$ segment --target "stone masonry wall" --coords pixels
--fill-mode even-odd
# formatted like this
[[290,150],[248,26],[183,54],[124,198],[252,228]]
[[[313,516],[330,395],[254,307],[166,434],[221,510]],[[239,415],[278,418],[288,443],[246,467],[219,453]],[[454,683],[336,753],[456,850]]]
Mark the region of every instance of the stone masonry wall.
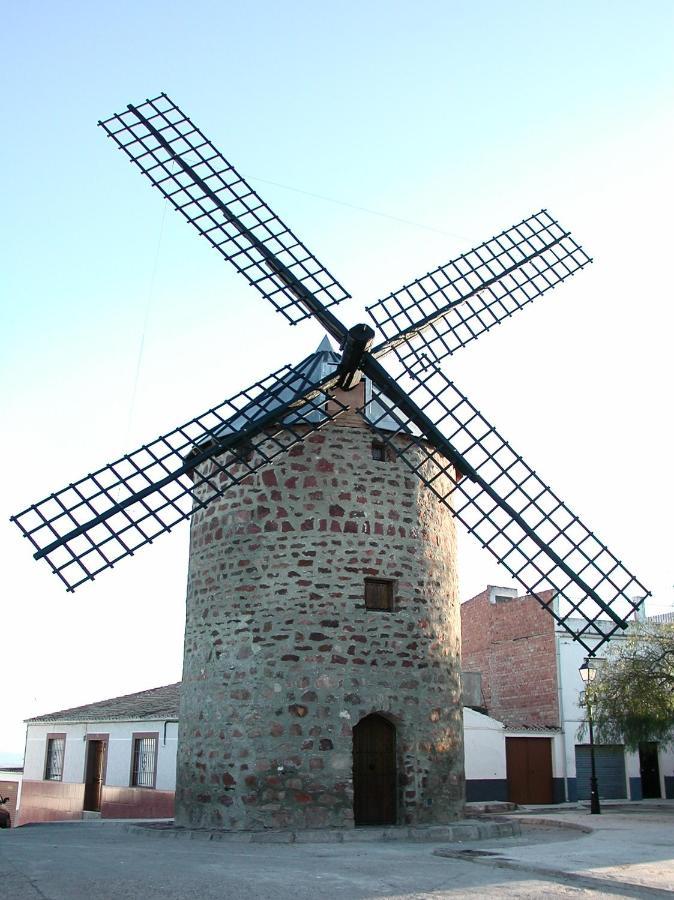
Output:
[[[361,718],[376,711],[397,725],[398,823],[445,822],[461,814],[464,794],[460,684],[460,638],[453,521],[450,514],[401,461],[374,461],[371,455],[372,433],[357,418],[347,416],[329,425],[195,515],[192,524],[176,797],[177,824],[230,829],[353,827],[352,728]],[[366,610],[363,584],[368,575],[395,581],[394,612]]]
[[[490,586],[485,591],[461,605],[462,663],[464,671],[480,671],[482,675],[482,689],[488,714],[510,726],[556,727],[560,726],[554,619],[533,596],[510,597],[490,603]],[[553,591],[541,591],[543,600],[550,600]]]

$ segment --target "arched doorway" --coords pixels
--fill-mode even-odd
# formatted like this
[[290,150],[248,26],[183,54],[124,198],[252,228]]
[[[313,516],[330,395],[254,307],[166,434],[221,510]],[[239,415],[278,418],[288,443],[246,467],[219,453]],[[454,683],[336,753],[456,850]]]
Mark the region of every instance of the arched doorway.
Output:
[[383,825],[396,824],[396,727],[388,720],[378,714],[371,714],[362,719],[353,729],[353,765],[354,817],[355,825]]

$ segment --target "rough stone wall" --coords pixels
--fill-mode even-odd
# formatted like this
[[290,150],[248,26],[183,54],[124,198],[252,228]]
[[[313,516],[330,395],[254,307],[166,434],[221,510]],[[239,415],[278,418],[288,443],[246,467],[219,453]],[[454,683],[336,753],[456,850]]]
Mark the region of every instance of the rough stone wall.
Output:
[[[353,827],[352,728],[372,711],[385,715],[397,725],[398,823],[445,822],[461,814],[464,794],[460,676],[460,632],[455,561],[455,538],[452,517],[401,461],[376,461],[371,458],[372,434],[359,420],[347,416],[309,436],[280,460],[254,475],[193,517],[177,774],[176,823],[230,829]],[[363,583],[368,575],[395,580],[394,612],[366,610]]]
[[[554,620],[533,596],[510,597],[493,603],[489,601],[491,586],[461,606],[462,666],[465,671],[480,671],[482,675],[482,689],[489,715],[511,726],[556,727],[560,726]],[[553,591],[545,591],[540,594],[545,599],[551,598]]]

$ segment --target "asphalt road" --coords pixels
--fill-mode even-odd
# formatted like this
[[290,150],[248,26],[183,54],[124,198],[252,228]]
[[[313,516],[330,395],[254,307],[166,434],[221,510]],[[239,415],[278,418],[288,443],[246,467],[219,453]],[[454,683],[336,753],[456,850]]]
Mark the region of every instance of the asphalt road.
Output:
[[656,806],[611,810],[596,818],[583,811],[546,812],[544,825],[539,814],[522,816],[523,836],[462,843],[387,841],[340,844],[260,844],[164,838],[155,833],[132,831],[115,822],[46,824],[0,832],[0,897],[10,900],[129,900],[133,898],[172,900],[247,900],[253,898],[280,900],[376,900],[440,900],[444,898],[635,897],[674,897],[674,802]]

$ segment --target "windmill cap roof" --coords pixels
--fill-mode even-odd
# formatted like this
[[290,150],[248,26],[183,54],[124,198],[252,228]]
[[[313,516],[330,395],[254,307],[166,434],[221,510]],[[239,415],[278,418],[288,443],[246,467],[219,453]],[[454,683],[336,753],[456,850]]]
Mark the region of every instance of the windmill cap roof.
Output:
[[[256,418],[267,414],[291,401],[297,396],[309,391],[327,377],[335,372],[341,360],[341,354],[334,350],[329,339],[326,335],[321,341],[316,351],[308,356],[295,367],[292,373],[270,384],[260,396],[244,407],[241,411],[219,427],[214,433],[214,437],[218,438],[233,434],[254,422]],[[298,424],[319,423],[327,418],[325,412],[310,403],[288,414],[283,419],[283,424],[289,425]],[[398,425],[389,418],[381,419],[381,408],[372,394],[370,382],[365,378],[367,402],[365,416],[368,421],[376,421],[378,426],[392,430],[398,430]]]

